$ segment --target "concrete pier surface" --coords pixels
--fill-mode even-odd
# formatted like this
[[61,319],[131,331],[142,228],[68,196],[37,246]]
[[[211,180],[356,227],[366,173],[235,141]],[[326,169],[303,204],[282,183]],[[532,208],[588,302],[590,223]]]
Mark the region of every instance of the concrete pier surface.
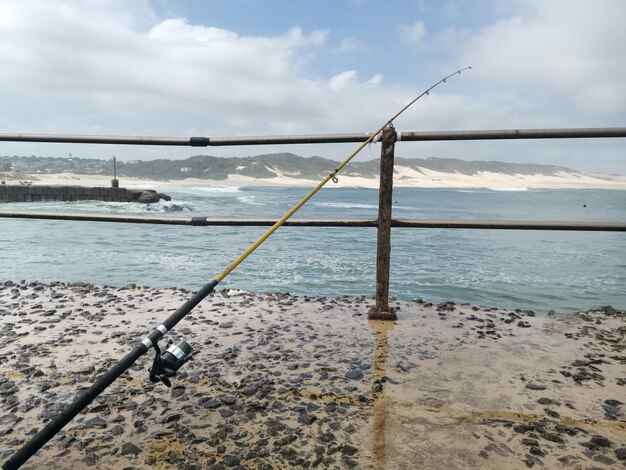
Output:
[[[565,316],[539,316],[530,311],[492,309],[448,302],[437,305],[416,301],[389,301],[398,314],[396,321],[366,320],[374,299],[363,297],[325,298],[223,290],[208,297],[164,339],[189,341],[195,352],[193,360],[183,366],[171,389],[147,380],[152,354],[144,356],[26,464],[24,468],[226,468],[459,468],[580,468],[622,466],[626,460],[626,355],[626,315],[609,307]],[[154,289],[133,285],[117,288],[84,284],[8,282],[0,283],[0,461],[4,461],[81,390],[90,384],[191,296],[183,289]]]

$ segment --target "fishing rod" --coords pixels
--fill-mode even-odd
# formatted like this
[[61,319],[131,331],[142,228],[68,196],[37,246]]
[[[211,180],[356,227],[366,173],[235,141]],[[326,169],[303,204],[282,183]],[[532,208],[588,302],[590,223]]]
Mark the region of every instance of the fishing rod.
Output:
[[226,277],[322,188],[330,180],[337,182],[336,174],[342,169],[364,148],[373,141],[388,126],[418,100],[429,93],[433,89],[455,75],[459,74],[472,67],[465,67],[441,79],[416,97],[388,120],[343,161],[316,186],[241,254],[223,271],[198,291],[144,339],[128,354],[121,359],[43,428],[3,464],[3,470],[11,470],[19,468],[122,374],[151,349],[155,349],[155,358],[149,372],[149,379],[153,382],[163,382],[167,387],[171,385],[169,378],[175,375],[178,370],[192,355],[191,345],[182,340],[168,344],[166,350],[162,351],[158,345],[158,341],[187,315],[196,306],[213,291],[218,284]]

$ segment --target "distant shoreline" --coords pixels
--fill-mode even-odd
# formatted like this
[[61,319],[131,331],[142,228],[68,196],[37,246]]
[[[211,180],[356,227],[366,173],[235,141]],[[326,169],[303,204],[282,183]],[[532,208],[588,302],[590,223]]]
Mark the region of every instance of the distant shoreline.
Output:
[[[552,175],[517,175],[489,172],[483,172],[473,175],[438,172],[426,169],[419,171],[408,167],[396,166],[394,180],[394,187],[421,188],[460,188],[464,189],[481,188],[510,189],[619,189],[626,190],[626,176],[592,175],[580,173],[559,173]],[[189,178],[177,180],[158,180],[121,176],[117,177],[121,187],[128,186],[150,187],[155,186],[268,186],[315,186],[319,181],[279,175],[272,178],[255,178],[241,175],[229,174],[227,179],[216,180],[195,178]],[[0,178],[8,184],[17,184],[21,181],[29,181],[36,185],[62,185],[111,186],[111,176],[64,173],[56,174],[22,174],[9,178],[7,174]],[[339,183],[331,185],[337,187],[353,187],[378,188],[379,179],[337,175]]]

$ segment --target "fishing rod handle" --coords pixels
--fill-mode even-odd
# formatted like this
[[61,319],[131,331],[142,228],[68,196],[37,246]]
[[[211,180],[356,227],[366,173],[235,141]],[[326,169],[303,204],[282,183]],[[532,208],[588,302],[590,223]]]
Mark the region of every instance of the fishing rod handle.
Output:
[[141,344],[119,361],[112,367],[86,391],[65,408],[62,413],[53,419],[20,449],[3,464],[3,470],[14,470],[20,467],[76,416],[85,408],[115,380],[136,362],[136,360],[149,350],[142,344]]
[[21,466],[62,429],[66,425],[84,409],[112,383],[138,360],[142,356],[148,352],[150,348],[181,320],[199,303],[213,291],[218,283],[215,279],[205,285],[171,315],[132,351],[115,364],[88,389],[63,410],[60,415],[53,419],[2,465],[2,470],[16,470]]

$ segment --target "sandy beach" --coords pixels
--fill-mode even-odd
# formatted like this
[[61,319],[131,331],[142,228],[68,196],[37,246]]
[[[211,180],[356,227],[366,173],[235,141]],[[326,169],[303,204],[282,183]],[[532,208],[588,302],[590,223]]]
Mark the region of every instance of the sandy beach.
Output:
[[[367,311],[374,302],[366,297],[297,297],[284,294],[252,294],[222,290],[203,301],[167,338],[187,340],[195,350],[194,359],[185,365],[170,388],[147,380],[152,356],[144,356],[45,447],[23,468],[183,468],[391,468],[620,468],[626,461],[626,367],[626,315],[609,307],[573,315],[540,317],[529,311],[510,311],[444,303],[436,306],[418,301],[393,302],[399,317],[396,322],[367,321]],[[0,285],[0,402],[0,456],[3,461],[70,400],[140,341],[191,295],[182,289],[115,288],[81,284],[4,283]]]
[[[473,175],[465,175],[458,173],[445,173],[424,169],[420,171],[407,167],[395,166],[394,186],[399,187],[432,188],[485,188],[508,189],[533,188],[556,189],[626,189],[626,176],[608,175],[595,175],[579,173],[561,173],[553,175],[515,175],[487,172],[483,172]],[[143,187],[164,186],[250,186],[255,185],[278,186],[315,186],[319,181],[296,178],[278,173],[276,177],[259,179],[230,173],[227,179],[221,180],[190,178],[177,180],[159,181],[121,176],[118,178],[121,186],[139,186]],[[32,181],[32,184],[59,185],[111,186],[111,177],[99,175],[83,175],[68,173],[58,174],[39,174],[21,175],[10,178],[4,177],[8,184],[16,184],[19,180]],[[345,176],[340,173],[337,184],[327,185],[331,187],[354,187],[379,188],[379,178],[368,178],[352,176]]]

